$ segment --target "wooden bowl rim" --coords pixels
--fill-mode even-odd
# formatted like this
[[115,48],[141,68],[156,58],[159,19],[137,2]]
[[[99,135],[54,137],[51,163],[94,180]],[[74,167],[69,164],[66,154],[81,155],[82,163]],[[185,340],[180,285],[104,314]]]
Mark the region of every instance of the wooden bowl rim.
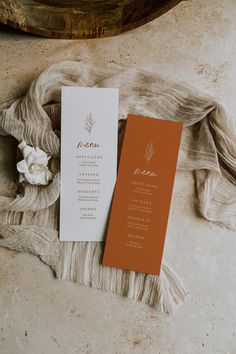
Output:
[[[52,38],[71,39],[84,39],[108,37],[114,36],[138,27],[143,25],[149,22],[162,15],[168,11],[183,0],[166,0],[162,7],[158,8],[151,13],[144,17],[139,18],[132,22],[127,23],[121,28],[115,28],[115,29],[111,27],[106,30],[106,33],[95,34],[91,33],[91,34],[85,36],[78,32],[77,34],[69,32],[63,32],[59,29],[55,28],[50,29],[50,37],[49,34],[49,30],[41,27],[37,25],[30,24],[30,18],[28,22],[14,21],[13,15],[5,6],[6,2],[0,5],[0,22],[16,29],[36,35],[44,37]],[[22,7],[27,9],[29,7],[28,0],[22,0],[21,5]],[[43,4],[50,9],[59,9],[55,6]],[[32,0],[35,6],[39,6],[40,2]],[[74,11],[75,9],[70,6],[66,9],[69,11]],[[59,7],[62,11],[65,8]],[[140,0],[136,0],[138,4],[139,1]],[[134,3],[134,0],[130,1]],[[31,6],[31,11],[33,11]],[[78,6],[76,9],[79,9]]]

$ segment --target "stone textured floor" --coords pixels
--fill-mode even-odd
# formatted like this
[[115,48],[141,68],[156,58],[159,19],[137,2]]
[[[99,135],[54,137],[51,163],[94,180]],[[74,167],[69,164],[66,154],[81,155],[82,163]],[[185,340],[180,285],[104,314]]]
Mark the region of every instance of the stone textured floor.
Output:
[[[182,278],[191,295],[173,316],[160,315],[145,305],[116,296],[55,279],[50,269],[34,256],[27,254],[19,254],[0,247],[0,354],[72,354],[76,353],[99,354],[127,354],[131,353],[150,354],[236,354],[236,303],[235,299],[236,287],[236,237],[235,233],[220,228],[204,220],[197,215],[195,208],[194,182],[191,173],[177,173],[165,249],[165,258]],[[115,38],[84,41],[50,40],[23,34],[0,32],[0,102],[23,94],[27,89],[30,82],[49,64],[65,59],[81,60],[82,62],[108,66],[140,67],[153,70],[172,79],[183,81],[212,95],[225,106],[230,117],[236,122],[235,114],[236,72],[236,0],[184,1],[160,18],[144,26]],[[0,146],[0,165],[1,193],[8,193],[12,186],[9,181],[8,162],[4,160],[7,143],[1,139]]]

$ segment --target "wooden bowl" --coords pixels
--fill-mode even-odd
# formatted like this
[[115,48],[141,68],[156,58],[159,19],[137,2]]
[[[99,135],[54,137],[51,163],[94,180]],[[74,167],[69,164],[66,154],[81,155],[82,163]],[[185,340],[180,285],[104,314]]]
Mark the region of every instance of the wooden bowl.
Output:
[[90,38],[96,38],[116,35],[128,30],[135,28],[150,21],[164,13],[182,0],[36,0],[23,0],[19,1],[7,0],[0,0],[0,22],[18,29],[38,35],[53,38],[83,39]]

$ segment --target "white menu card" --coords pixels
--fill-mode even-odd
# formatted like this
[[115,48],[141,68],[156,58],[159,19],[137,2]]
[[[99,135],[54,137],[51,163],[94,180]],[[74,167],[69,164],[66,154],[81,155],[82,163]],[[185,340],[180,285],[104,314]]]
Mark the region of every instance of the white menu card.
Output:
[[60,210],[60,240],[65,241],[103,241],[115,183],[117,171],[117,146],[118,124],[118,106],[119,94],[118,89],[102,88],[68,87],[63,87],[61,105],[62,109],[61,116],[61,187]]

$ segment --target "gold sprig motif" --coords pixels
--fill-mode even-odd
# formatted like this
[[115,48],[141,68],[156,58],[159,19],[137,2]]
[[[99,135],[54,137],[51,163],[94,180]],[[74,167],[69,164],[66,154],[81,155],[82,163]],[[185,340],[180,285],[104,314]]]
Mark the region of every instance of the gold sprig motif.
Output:
[[93,116],[91,112],[87,114],[85,121],[84,129],[88,131],[89,134],[89,136],[92,131],[93,127],[94,126],[96,122],[93,118]]
[[151,143],[147,144],[145,154],[143,155],[144,157],[147,161],[147,163],[149,163],[153,156],[156,152],[154,145],[154,143],[153,142],[149,142]]

